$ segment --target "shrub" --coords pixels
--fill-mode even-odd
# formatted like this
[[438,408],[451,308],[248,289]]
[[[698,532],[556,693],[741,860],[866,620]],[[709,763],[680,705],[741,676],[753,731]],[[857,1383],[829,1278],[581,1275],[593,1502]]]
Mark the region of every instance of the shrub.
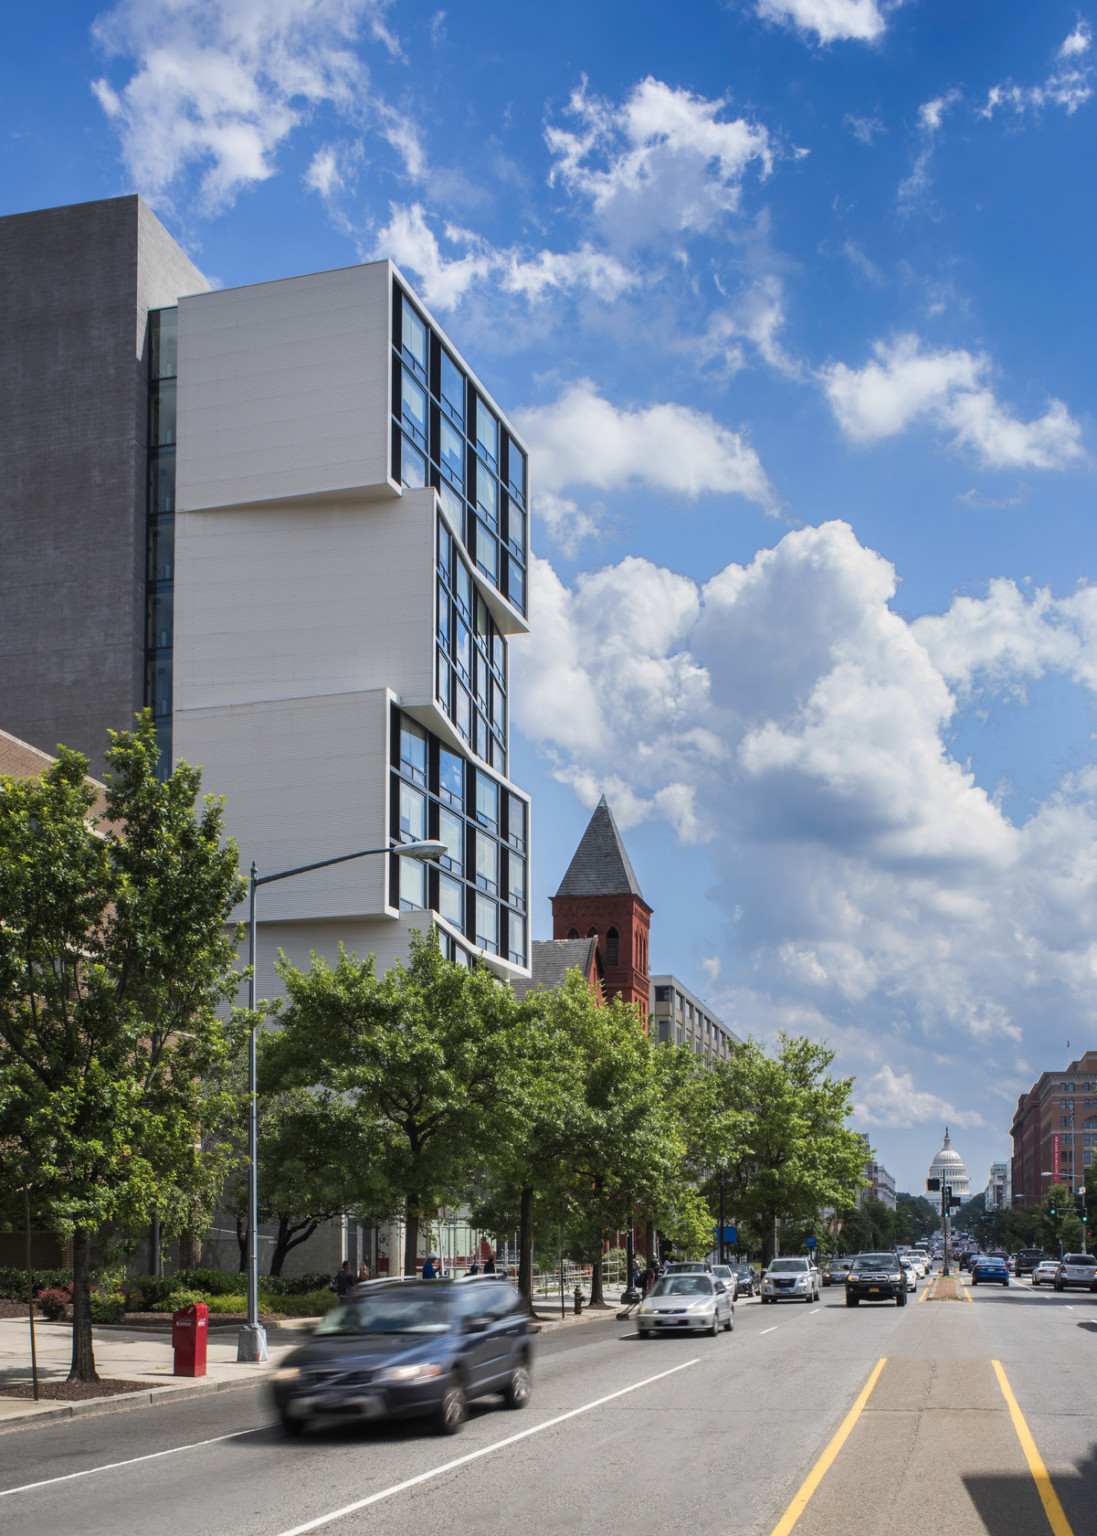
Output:
[[71,1286],[53,1286],[38,1293],[37,1300],[40,1309],[49,1320],[58,1321],[63,1320],[67,1309],[71,1302]]
[[210,1316],[237,1313],[246,1313],[247,1307],[246,1295],[242,1293],[206,1296],[205,1299]]
[[204,1297],[223,1295],[238,1295],[242,1288],[246,1288],[246,1280],[242,1273],[196,1268],[187,1270],[180,1270],[172,1279],[176,1288],[187,1288],[203,1293]]
[[276,1296],[264,1293],[264,1287],[260,1287],[260,1306],[262,1310],[278,1313],[288,1317],[300,1317],[321,1316],[338,1301],[338,1297],[329,1291],[325,1282],[323,1288],[310,1291],[303,1294]]
[[207,1296],[200,1291],[182,1288],[170,1292],[165,1298],[154,1305],[151,1310],[158,1312],[172,1313],[189,1305],[207,1302]]
[[93,1324],[115,1324],[122,1322],[125,1311],[125,1301],[121,1293],[92,1291],[90,1309]]
[[[26,1269],[15,1266],[2,1266],[0,1270],[0,1299],[22,1302],[28,1301]],[[32,1283],[35,1296],[44,1290],[58,1287],[71,1286],[73,1279],[73,1269],[32,1269]]]
[[147,1274],[133,1278],[129,1283],[127,1295],[130,1311],[155,1311],[164,1310],[163,1306],[174,1290],[179,1288],[179,1281],[174,1277]]
[[274,1276],[261,1276],[259,1288],[273,1296],[296,1296],[308,1294],[313,1291],[326,1288],[331,1277],[327,1274],[317,1272],[294,1277]]

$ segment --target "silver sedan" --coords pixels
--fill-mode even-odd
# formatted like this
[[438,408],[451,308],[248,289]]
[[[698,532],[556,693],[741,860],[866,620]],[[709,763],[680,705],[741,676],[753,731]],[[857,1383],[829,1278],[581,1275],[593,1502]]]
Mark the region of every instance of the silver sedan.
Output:
[[664,1333],[703,1330],[714,1336],[723,1328],[732,1330],[734,1309],[730,1293],[722,1281],[709,1274],[680,1274],[664,1276],[657,1281],[638,1309],[637,1324],[641,1338],[649,1338],[656,1332]]

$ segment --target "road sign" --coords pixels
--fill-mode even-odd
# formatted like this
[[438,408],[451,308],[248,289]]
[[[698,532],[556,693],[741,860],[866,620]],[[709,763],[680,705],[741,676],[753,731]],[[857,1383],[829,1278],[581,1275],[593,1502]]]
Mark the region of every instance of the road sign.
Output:
[[737,1227],[725,1225],[722,1231],[722,1241],[726,1244],[737,1244]]
[[817,1239],[813,1236],[806,1237],[806,1246],[810,1249],[817,1247]]

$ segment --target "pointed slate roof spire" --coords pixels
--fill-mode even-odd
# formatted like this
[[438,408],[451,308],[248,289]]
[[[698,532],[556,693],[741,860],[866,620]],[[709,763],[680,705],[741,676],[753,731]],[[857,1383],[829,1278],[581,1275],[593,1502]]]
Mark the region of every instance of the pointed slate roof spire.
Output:
[[631,894],[644,901],[638,882],[606,798],[603,793],[557,892],[556,896],[601,896]]

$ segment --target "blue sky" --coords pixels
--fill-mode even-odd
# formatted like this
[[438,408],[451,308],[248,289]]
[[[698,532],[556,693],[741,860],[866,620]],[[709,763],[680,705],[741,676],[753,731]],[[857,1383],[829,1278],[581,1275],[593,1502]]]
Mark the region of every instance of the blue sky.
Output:
[[610,796],[654,914],[652,969],[676,971],[741,1033],[772,1040],[781,1028],[827,1037],[856,1081],[857,1121],[904,1187],[918,1189],[947,1122],[978,1187],[992,1159],[1007,1157],[1012,1106],[1033,1078],[1097,1042],[1097,767],[1092,736],[1097,649],[1094,448],[1094,48],[1087,9],[996,0],[696,0],[690,7],[563,0],[548,12],[474,1],[454,9],[345,0],[126,0],[110,9],[59,3],[48,22],[9,13],[0,63],[3,212],[141,191],[212,281],[229,286],[392,254],[529,440],[536,509],[532,636],[515,658],[514,775],[535,794],[535,935],[550,934],[547,900],[600,792]]

